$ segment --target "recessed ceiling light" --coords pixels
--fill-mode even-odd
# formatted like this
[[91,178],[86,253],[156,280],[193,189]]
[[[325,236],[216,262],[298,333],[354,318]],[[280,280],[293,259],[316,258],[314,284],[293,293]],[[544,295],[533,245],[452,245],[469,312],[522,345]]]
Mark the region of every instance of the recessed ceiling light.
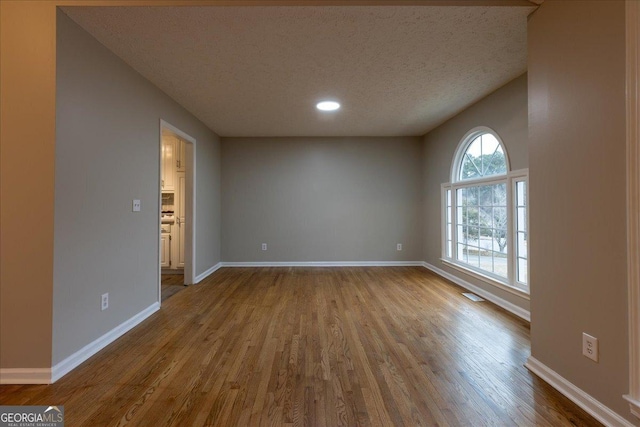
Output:
[[324,102],[319,102],[316,106],[318,110],[325,111],[334,111],[340,108],[340,104],[338,102],[332,101],[322,101]]

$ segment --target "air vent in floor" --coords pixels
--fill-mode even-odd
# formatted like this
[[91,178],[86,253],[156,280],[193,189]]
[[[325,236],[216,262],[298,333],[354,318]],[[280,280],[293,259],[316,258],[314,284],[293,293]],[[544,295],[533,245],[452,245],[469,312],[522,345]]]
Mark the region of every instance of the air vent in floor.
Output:
[[475,302],[478,302],[485,301],[484,299],[472,293],[462,293],[465,297]]

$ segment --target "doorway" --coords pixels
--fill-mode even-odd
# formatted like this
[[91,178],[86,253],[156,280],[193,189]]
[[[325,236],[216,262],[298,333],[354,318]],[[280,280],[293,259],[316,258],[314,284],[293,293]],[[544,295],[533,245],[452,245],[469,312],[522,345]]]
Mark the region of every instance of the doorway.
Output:
[[159,225],[159,282],[158,299],[160,303],[181,290],[187,285],[195,283],[194,276],[195,241],[194,237],[195,221],[195,139],[166,121],[160,120],[160,140],[159,207],[158,211]]

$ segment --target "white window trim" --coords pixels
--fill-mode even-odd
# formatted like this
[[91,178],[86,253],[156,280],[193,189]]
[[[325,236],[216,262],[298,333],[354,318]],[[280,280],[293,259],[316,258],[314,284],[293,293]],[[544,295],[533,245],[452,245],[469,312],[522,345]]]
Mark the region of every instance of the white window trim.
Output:
[[453,259],[449,258],[441,258],[442,263],[463,273],[471,276],[483,282],[491,285],[500,289],[518,296],[526,300],[530,299],[529,293],[518,287],[513,286],[489,276],[483,271],[468,265],[457,262]]
[[[452,245],[454,249],[451,258],[447,258],[445,253],[443,253],[445,259],[449,260],[450,263],[471,271],[491,279],[493,282],[497,282],[509,286],[512,282],[510,277],[512,268],[510,255],[507,259],[507,268],[509,277],[505,280],[502,276],[492,274],[492,273],[460,261],[456,258],[457,252],[458,239],[457,232],[457,217],[452,217]],[[457,216],[456,207],[458,206],[457,193],[458,189],[473,187],[480,185],[486,185],[505,184],[507,188],[507,206],[510,206],[510,199],[511,199],[508,175],[502,175],[497,178],[493,177],[485,180],[463,181],[451,184],[452,204],[451,211]],[[510,220],[507,225],[507,237],[511,243],[512,229]]]
[[[452,191],[451,184],[441,184],[441,207],[445,207],[441,211],[441,235],[442,237],[441,242],[442,244],[441,249],[441,253],[443,258],[447,258],[447,218],[446,211],[449,207],[447,203],[447,191]],[[452,213],[453,209],[453,193],[452,196],[452,205],[449,214],[451,218]]]
[[[446,183],[441,185],[442,197],[442,218],[441,222],[442,232],[442,256],[441,261],[455,268],[471,275],[485,282],[521,296],[528,298],[529,294],[529,286],[516,280],[515,275],[515,261],[516,257],[515,244],[516,235],[514,227],[516,204],[512,201],[515,190],[514,182],[524,180],[527,184],[527,207],[529,206],[528,169],[509,172],[508,174],[481,180],[465,181],[454,183]],[[457,189],[478,185],[489,185],[501,183],[507,184],[507,205],[511,207],[511,218],[507,226],[507,235],[512,248],[507,259],[508,271],[508,276],[506,280],[500,276],[494,275],[486,271],[458,261],[454,255],[457,250],[457,232],[452,229],[452,244],[453,250],[451,258],[446,256],[446,190],[451,190],[452,202],[451,209],[452,227],[455,227],[454,212],[457,205]],[[529,237],[529,218],[527,214],[527,232]],[[529,248],[529,238],[527,242]]]
[[[487,127],[482,126],[474,128],[467,132],[458,145],[456,149],[451,171],[451,181],[441,185],[441,261],[449,266],[472,276],[486,283],[529,300],[529,285],[518,281],[516,275],[517,252],[516,247],[517,234],[514,230],[517,211],[514,201],[515,181],[525,181],[527,188],[527,211],[529,206],[528,169],[511,171],[509,157],[503,141],[495,131]],[[457,189],[475,186],[505,184],[507,188],[507,206],[511,208],[510,219],[507,225],[507,237],[510,243],[510,249],[507,260],[508,278],[499,276],[457,260],[457,232],[456,223]],[[459,180],[459,173],[463,158],[468,147],[476,137],[485,133],[489,133],[496,137],[502,148],[504,154],[508,172],[504,174],[468,180]],[[447,227],[446,214],[447,204],[446,195],[447,190],[451,191],[451,205],[449,213],[453,229],[451,230],[452,250],[451,257],[447,257]],[[529,236],[529,215],[527,215],[527,232]],[[527,246],[527,263],[529,251]],[[528,274],[528,282],[530,282],[530,274]],[[529,238],[526,245],[529,246]]]
[[[527,215],[526,216],[527,222],[526,226],[527,240],[527,281],[530,282],[529,249],[530,245],[529,218],[529,189],[528,170],[521,170],[517,171],[514,171],[510,177],[512,197],[512,211],[513,219],[510,226],[514,227],[517,220],[517,216],[516,185],[517,182],[525,182],[526,194],[526,199],[525,203]],[[517,230],[514,229],[512,235],[512,247],[514,251],[512,259],[513,265],[513,282],[517,288],[529,289],[529,284],[521,282],[517,279],[517,254],[518,239]]]

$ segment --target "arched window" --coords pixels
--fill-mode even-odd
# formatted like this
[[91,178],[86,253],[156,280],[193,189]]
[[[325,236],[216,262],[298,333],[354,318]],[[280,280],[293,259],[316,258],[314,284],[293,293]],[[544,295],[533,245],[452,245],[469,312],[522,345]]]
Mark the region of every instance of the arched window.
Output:
[[511,172],[507,152],[498,134],[486,127],[474,128],[461,140],[455,155],[451,172],[451,183],[443,184],[443,259],[454,266],[462,268],[490,282],[528,292],[527,233],[527,170]]
[[504,149],[497,136],[489,132],[478,131],[478,134],[473,133],[471,137],[467,137],[464,150],[460,150],[459,168],[456,180],[460,181],[474,179],[484,178],[497,175],[505,175],[508,171],[507,161]]

